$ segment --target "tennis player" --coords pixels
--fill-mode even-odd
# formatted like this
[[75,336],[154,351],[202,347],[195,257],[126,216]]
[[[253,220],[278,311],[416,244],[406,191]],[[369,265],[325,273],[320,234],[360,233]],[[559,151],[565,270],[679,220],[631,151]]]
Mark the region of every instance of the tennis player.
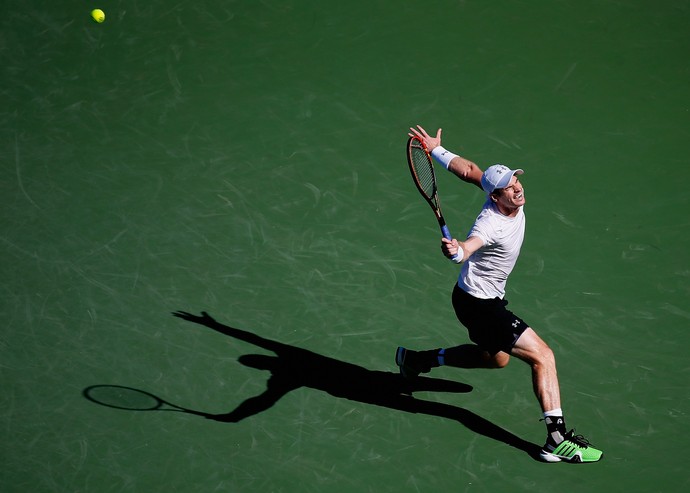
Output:
[[424,351],[414,351],[400,347],[396,350],[396,363],[405,377],[412,378],[433,368],[444,365],[462,368],[503,368],[508,364],[510,357],[514,356],[530,365],[532,371],[533,389],[540,404],[547,430],[546,442],[540,453],[541,459],[547,462],[594,462],[601,459],[602,452],[592,447],[584,437],[567,430],[562,410],[554,353],[529,325],[506,308],[505,289],[508,277],[516,264],[524,238],[525,224],[525,193],[518,177],[524,173],[522,169],[513,170],[501,164],[493,165],[483,172],[475,163],[450,152],[441,146],[441,129],[432,137],[420,126],[411,129],[410,136],[416,136],[424,142],[434,159],[462,180],[480,187],[487,194],[487,198],[465,241],[442,239],[442,251],[449,259],[457,253],[463,265],[452,295],[452,303],[458,319],[467,329],[472,343],[450,348]]

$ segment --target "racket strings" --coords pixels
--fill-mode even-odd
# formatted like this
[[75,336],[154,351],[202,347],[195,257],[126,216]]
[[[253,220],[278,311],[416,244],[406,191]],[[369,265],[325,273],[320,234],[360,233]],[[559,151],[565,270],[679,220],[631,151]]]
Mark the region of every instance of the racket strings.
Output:
[[432,165],[429,161],[426,151],[422,148],[418,146],[411,146],[411,160],[419,185],[428,198],[433,198],[435,193],[435,178]]

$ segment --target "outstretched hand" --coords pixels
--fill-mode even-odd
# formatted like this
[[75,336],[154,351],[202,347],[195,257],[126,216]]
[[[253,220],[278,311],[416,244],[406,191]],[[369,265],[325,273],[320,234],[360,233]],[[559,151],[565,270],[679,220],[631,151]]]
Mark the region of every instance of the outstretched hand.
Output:
[[426,147],[428,152],[430,152],[436,147],[441,145],[441,139],[442,129],[440,128],[438,129],[435,137],[430,136],[425,130],[424,128],[419,125],[415,128],[411,127],[408,135],[411,137],[417,137],[423,142]]

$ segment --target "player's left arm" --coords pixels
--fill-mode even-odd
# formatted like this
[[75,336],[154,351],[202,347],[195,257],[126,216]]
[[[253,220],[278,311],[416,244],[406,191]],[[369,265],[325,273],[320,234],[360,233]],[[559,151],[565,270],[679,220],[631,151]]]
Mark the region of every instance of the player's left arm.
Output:
[[456,239],[449,240],[445,238],[442,238],[441,248],[444,255],[449,259],[457,254],[462,257],[462,262],[466,261],[472,254],[484,246],[484,242],[479,236],[471,236],[465,242],[460,242]]
[[424,128],[419,125],[415,128],[410,128],[410,137],[415,136],[424,142],[427,149],[436,160],[441,163],[452,173],[463,181],[473,184],[481,189],[481,179],[483,172],[481,168],[473,162],[461,156],[449,152],[441,146],[442,128],[438,129],[435,136],[428,134]]

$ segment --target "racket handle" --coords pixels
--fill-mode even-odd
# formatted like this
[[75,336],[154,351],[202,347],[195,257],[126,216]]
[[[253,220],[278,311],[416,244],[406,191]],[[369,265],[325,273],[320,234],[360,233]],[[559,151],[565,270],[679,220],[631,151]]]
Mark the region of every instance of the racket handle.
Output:
[[447,226],[447,225],[444,224],[441,226],[441,230],[444,237],[445,238],[449,240],[452,240],[452,237]]
[[[445,224],[441,226],[442,233],[445,239],[452,240],[452,237],[449,231],[449,228]],[[454,263],[458,263],[458,264],[462,262],[462,259],[457,253],[451,257],[451,259]]]

